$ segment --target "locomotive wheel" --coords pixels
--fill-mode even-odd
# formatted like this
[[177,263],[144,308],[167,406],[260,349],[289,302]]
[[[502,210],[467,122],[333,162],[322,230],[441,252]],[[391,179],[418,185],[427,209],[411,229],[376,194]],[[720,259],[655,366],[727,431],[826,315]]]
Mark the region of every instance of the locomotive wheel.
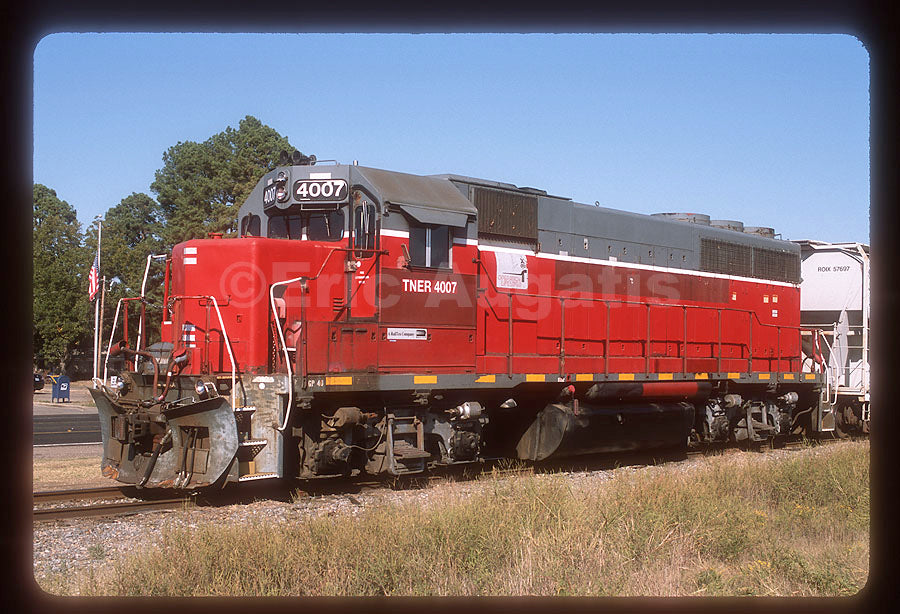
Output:
[[861,423],[860,416],[857,416],[854,405],[849,402],[844,402],[839,404],[835,411],[835,433],[839,438],[844,439],[850,438],[851,435],[861,430]]

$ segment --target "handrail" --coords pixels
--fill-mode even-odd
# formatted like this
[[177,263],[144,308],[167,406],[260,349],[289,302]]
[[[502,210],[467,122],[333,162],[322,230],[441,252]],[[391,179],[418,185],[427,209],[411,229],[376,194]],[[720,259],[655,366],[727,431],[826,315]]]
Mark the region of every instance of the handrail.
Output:
[[[684,315],[684,323],[686,329],[686,318],[688,309],[716,311],[719,321],[719,332],[717,336],[717,343],[721,348],[721,313],[724,311],[752,315],[758,326],[775,329],[778,336],[777,345],[777,353],[774,359],[779,367],[782,358],[791,359],[801,356],[782,357],[781,350],[781,330],[785,329],[798,331],[809,330],[816,331],[807,327],[766,323],[761,321],[757,313],[753,310],[700,305],[691,305],[680,303],[659,303],[648,301],[633,301],[622,299],[609,299],[589,297],[560,296],[524,293],[497,292],[508,296],[508,308],[511,312],[511,301],[513,296],[518,296],[526,298],[542,298],[561,301],[561,308],[566,300],[577,300],[591,302],[601,302],[605,304],[608,313],[611,304],[645,306],[649,310],[654,307],[669,308],[682,308]],[[686,359],[686,340],[683,340],[684,348],[682,354]],[[718,353],[717,359],[721,362],[721,352]],[[511,325],[511,313],[507,315]],[[649,336],[646,341],[649,346],[650,340]],[[752,361],[752,353],[748,359]]]
[[869,256],[858,242],[856,248],[861,258],[863,266],[862,285],[862,339],[862,387],[868,393],[870,382],[869,355],[869,334],[870,306],[870,261]]
[[[823,369],[826,379],[826,402],[830,397],[831,395],[829,391],[830,380],[829,376],[829,372],[830,364],[829,367]],[[833,349],[823,334],[821,335],[822,339],[825,343],[829,351],[829,355],[833,354]],[[835,396],[834,401],[829,401],[829,403],[835,403],[837,399],[837,385],[835,381],[834,389],[835,391]],[[834,379],[837,380],[837,373],[834,373]]]
[[[748,372],[752,371],[752,337],[753,319],[759,326],[776,329],[777,341],[776,367],[780,367],[782,358],[789,360],[802,357],[802,353],[796,356],[782,357],[781,350],[781,329],[816,332],[818,329],[808,327],[765,323],[761,321],[757,312],[753,310],[730,307],[695,305],[690,305],[683,303],[672,303],[601,298],[597,297],[584,297],[565,295],[538,294],[525,292],[515,292],[505,289],[499,289],[485,269],[485,277],[497,295],[507,295],[507,317],[510,341],[510,347],[507,357],[509,375],[512,373],[512,359],[515,354],[512,348],[512,296],[527,298],[548,299],[560,301],[561,306],[564,310],[564,301],[571,300],[591,302],[601,302],[605,303],[607,320],[606,333],[607,338],[604,347],[604,371],[608,373],[610,333],[609,326],[609,311],[611,303],[625,305],[642,305],[648,307],[648,328],[649,326],[649,309],[654,306],[683,309],[684,335],[682,355],[684,364],[682,369],[686,370],[687,350],[686,328],[687,324],[687,309],[708,310],[716,310],[719,318],[719,332],[717,340],[721,349],[721,315],[723,311],[745,314],[753,317],[749,321],[750,331],[748,365]],[[635,358],[646,358],[649,365],[649,352],[650,337],[647,338],[647,355]],[[721,350],[716,358],[721,369]],[[479,258],[478,263],[480,270],[483,263]]]
[[712,310],[717,309],[752,314],[760,325],[777,328],[788,328],[798,330],[808,330],[813,331],[818,329],[808,327],[772,324],[765,323],[760,320],[757,312],[749,309],[742,309],[730,307],[720,307],[700,305],[688,305],[684,303],[670,303],[642,301],[630,301],[623,299],[608,299],[593,297],[587,297],[524,293],[498,289],[489,275],[486,275],[497,294],[504,294],[532,298],[541,298],[575,300],[602,302],[613,302],[625,304],[642,305],[648,304],[669,307],[683,307]]
[[[869,366],[867,360],[867,333],[869,327],[862,325],[848,325],[847,330],[847,342],[843,347],[849,352],[845,360],[850,361],[849,351],[853,350],[861,352],[862,358],[857,362],[850,362],[849,364],[829,366],[833,373],[835,380],[834,385],[835,399],[841,390],[864,393],[868,391],[868,380]],[[837,323],[832,323],[832,330],[824,329],[818,330],[829,349],[830,356],[834,354],[834,346],[827,341],[829,337],[834,338],[838,336],[836,331]],[[841,382],[851,380],[855,376],[859,377],[858,386],[851,383],[846,385]],[[860,344],[851,344],[848,339],[853,337],[860,337],[862,340]]]
[[[106,383],[108,372],[108,361],[118,321],[121,306],[124,303],[135,301],[143,301],[143,297],[124,297],[118,300],[113,324],[110,335],[110,338],[104,362],[104,369],[103,384],[106,385]],[[125,329],[127,334],[127,319],[125,322]],[[126,317],[127,315],[127,304],[126,306]]]
[[117,325],[121,304],[127,299],[123,298],[118,301],[110,336],[108,347],[104,361],[103,385],[106,387],[108,371],[108,362],[109,354]]
[[236,408],[236,366],[229,336],[220,311],[218,303],[215,297],[211,295],[174,295],[169,297],[169,301],[173,303],[178,300],[184,300],[188,299],[195,300],[210,300],[215,308],[228,353],[231,365],[231,400],[232,408]]
[[[848,330],[848,336],[847,343],[843,346],[848,352],[847,361],[849,362],[849,354],[851,350],[860,352],[863,358],[857,362],[844,365],[837,365],[833,366],[836,381],[834,385],[837,394],[842,389],[848,391],[868,391],[868,378],[869,366],[867,360],[867,344],[865,327],[861,325],[849,325]],[[836,332],[833,325],[832,330],[820,330],[823,339],[830,337],[836,337]],[[852,380],[854,376],[859,376],[859,385],[845,385],[840,382]],[[853,344],[848,341],[852,337],[861,337],[861,344]],[[830,353],[834,351],[832,345],[828,344]]]
[[[293,402],[293,375],[291,363],[283,333],[274,300],[274,290],[276,286],[286,286],[297,281],[314,280],[323,272],[325,265],[335,251],[350,251],[350,248],[336,248],[331,249],[327,255],[315,276],[308,278],[304,276],[300,276],[290,279],[272,283],[269,288],[270,305],[278,337],[276,342],[280,341],[285,361],[288,378],[288,403],[284,420],[281,426],[277,427],[278,431],[283,432],[287,426],[289,419]],[[306,329],[303,322],[301,319],[301,329]]]
[[[140,298],[144,299],[146,295],[146,285],[150,266],[152,259],[166,258],[166,254],[162,254],[156,255],[152,254],[148,254],[142,282]],[[135,352],[140,351],[145,318],[145,305],[142,301],[137,340],[136,341]],[[138,354],[135,355],[134,366],[136,371],[138,364]]]
[[[281,324],[274,301],[274,290],[276,286],[284,286],[301,281],[313,281],[321,275],[328,261],[335,252],[347,252],[360,251],[353,248],[334,247],[329,251],[316,274],[312,277],[300,276],[290,279],[272,283],[269,288],[269,299],[276,330],[278,334],[276,342],[280,342],[288,376],[288,404],[283,423],[276,430],[283,432],[287,427],[293,403],[293,371]],[[387,252],[383,250],[371,250],[376,258]],[[301,331],[307,329],[301,316]],[[303,289],[301,284],[301,294]],[[301,335],[306,334],[302,331]]]

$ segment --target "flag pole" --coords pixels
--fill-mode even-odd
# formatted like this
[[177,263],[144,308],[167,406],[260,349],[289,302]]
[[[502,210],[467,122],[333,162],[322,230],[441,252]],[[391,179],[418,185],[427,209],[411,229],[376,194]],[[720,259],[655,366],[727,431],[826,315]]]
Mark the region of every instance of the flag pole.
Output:
[[[102,329],[103,325],[102,320],[104,313],[104,308],[106,284],[105,274],[102,278],[100,305],[100,317],[99,322],[97,347],[98,349],[96,353],[97,357],[97,377],[99,377],[99,368],[102,356]],[[104,379],[104,385],[106,383]]]
[[[92,384],[94,388],[97,388],[96,379],[98,375],[99,355],[98,356],[99,344],[98,332],[99,324],[99,311],[100,301],[97,301],[95,296],[95,309],[94,332],[94,349],[93,372]],[[100,263],[100,244],[101,238],[102,220],[98,220],[98,232],[97,255],[97,263],[98,273],[99,275]]]

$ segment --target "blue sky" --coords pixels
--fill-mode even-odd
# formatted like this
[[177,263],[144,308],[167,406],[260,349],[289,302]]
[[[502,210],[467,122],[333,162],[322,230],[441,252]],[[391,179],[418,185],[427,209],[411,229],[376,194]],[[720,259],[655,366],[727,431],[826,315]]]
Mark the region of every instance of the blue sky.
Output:
[[678,211],[706,213],[714,219],[737,219],[749,226],[772,226],[785,238],[869,242],[869,57],[862,43],[851,35],[557,34],[396,34],[374,35],[308,34],[57,34],[42,38],[34,52],[34,181],[51,187],[76,209],[83,224],[134,192],[148,192],[165,150],[182,140],[202,141],[251,114],[289,138],[293,146],[322,158],[417,174],[455,173],[540,188],[577,201],[643,213]]

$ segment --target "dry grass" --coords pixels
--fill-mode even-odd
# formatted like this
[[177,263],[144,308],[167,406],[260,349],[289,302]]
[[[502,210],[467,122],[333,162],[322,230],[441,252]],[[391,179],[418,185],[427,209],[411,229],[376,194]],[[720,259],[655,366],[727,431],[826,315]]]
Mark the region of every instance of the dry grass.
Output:
[[103,477],[100,472],[100,458],[96,455],[90,456],[79,456],[64,458],[34,458],[33,463],[33,490],[45,490],[97,486],[108,486],[114,484],[112,480]]
[[607,482],[590,481],[576,487],[567,476],[542,475],[487,480],[477,494],[467,495],[454,483],[436,486],[425,504],[418,502],[375,509],[360,515],[312,518],[296,525],[204,526],[166,531],[159,548],[145,550],[83,576],[47,579],[44,589],[63,594],[171,595],[850,595],[863,588],[868,574],[869,487],[869,443],[845,442],[807,454],[778,459],[749,454],[736,457],[707,459],[694,469],[674,464],[620,475]]

